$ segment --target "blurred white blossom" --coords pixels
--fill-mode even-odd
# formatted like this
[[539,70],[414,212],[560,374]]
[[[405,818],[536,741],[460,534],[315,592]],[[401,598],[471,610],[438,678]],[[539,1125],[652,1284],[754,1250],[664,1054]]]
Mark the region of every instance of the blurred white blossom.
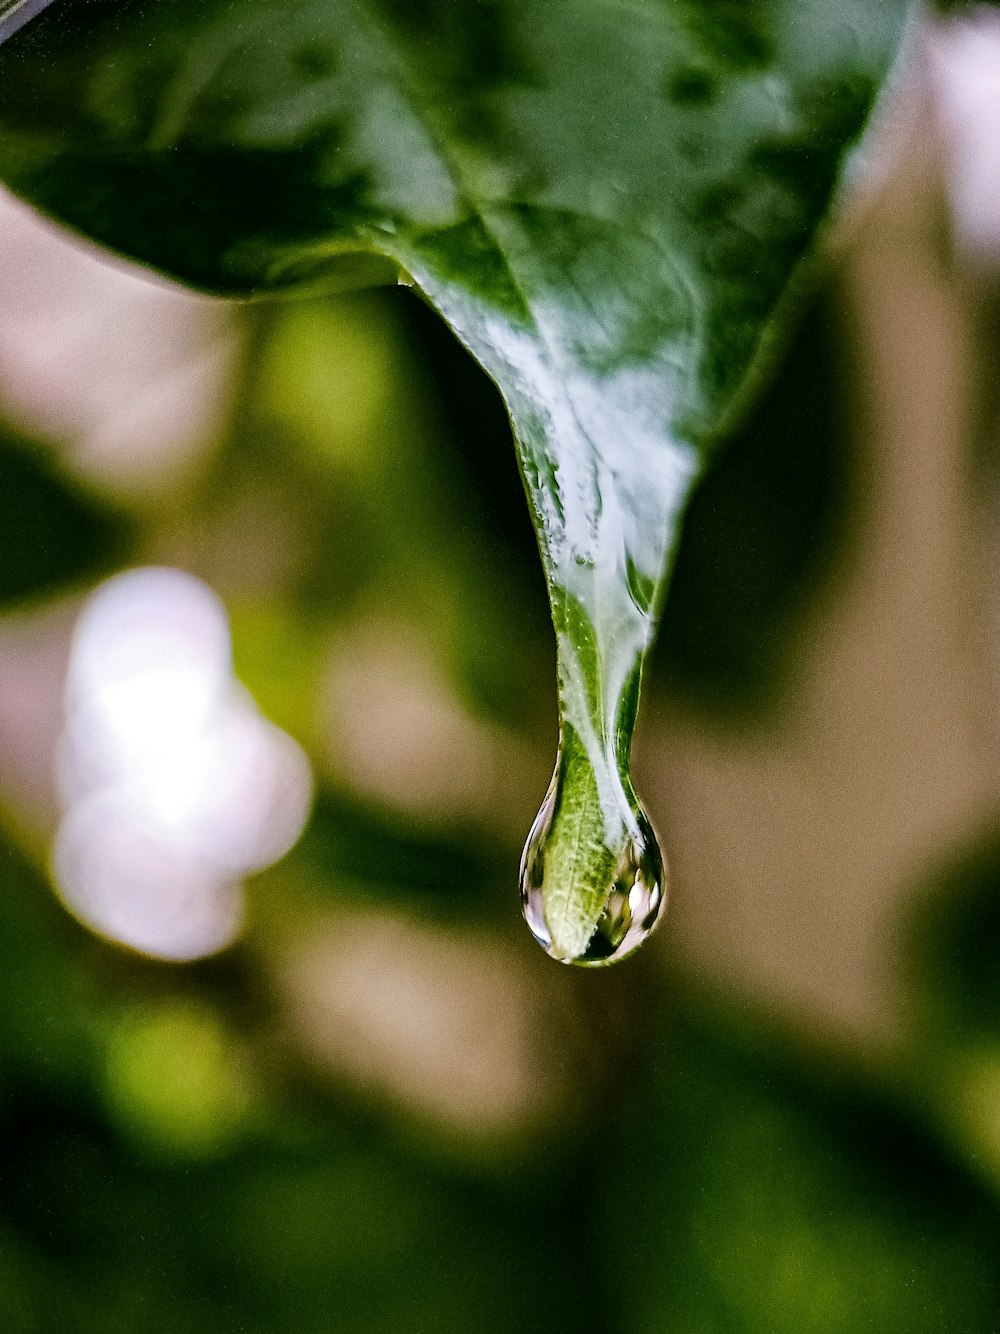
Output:
[[944,149],[946,182],[956,241],[966,258],[990,267],[1000,264],[1000,13],[981,5],[964,18],[937,25],[931,37],[931,66],[934,96]]
[[66,688],[66,718],[59,763],[64,813],[54,845],[54,871],[61,895],[75,915],[101,933],[151,955],[184,960],[212,953],[230,943],[239,930],[242,909],[241,878],[278,860],[298,839],[310,808],[312,781],[308,761],[296,742],[262,717],[248,693],[233,679],[228,624],[222,604],[202,582],[175,569],[151,568],[130,571],[106,582],[90,598],[77,622]]

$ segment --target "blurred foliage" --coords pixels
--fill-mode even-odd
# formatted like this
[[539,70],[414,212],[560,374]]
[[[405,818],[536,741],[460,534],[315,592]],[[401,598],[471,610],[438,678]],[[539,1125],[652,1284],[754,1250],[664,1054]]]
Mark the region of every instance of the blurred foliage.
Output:
[[798,1051],[745,1021],[721,1018],[708,1006],[681,1016],[646,1092],[629,1110],[631,1123],[642,1128],[644,1151],[624,1159],[625,1171],[617,1178],[606,1235],[629,1237],[629,1268],[637,1280],[621,1284],[622,1331],[695,1334],[855,1334],[861,1331],[966,1332],[994,1330],[1000,1309],[1000,1277],[996,1265],[1000,1226],[996,1202],[941,1152],[916,1120],[836,1063]]
[[917,1098],[950,1146],[1000,1199],[1000,986],[995,962],[1000,945],[1000,834],[994,826],[959,851],[925,888],[908,920],[905,975],[913,996],[910,1077]]
[[996,967],[1000,946],[1000,832],[990,831],[959,855],[924,893],[910,925],[913,993],[921,1000],[920,1025],[923,1032],[936,1034],[942,1042],[986,1038],[1000,1039],[1000,970]]
[[726,442],[691,499],[663,615],[664,631],[654,651],[654,679],[703,709],[729,717],[772,708],[793,675],[797,644],[809,609],[827,581],[839,546],[849,529],[852,472],[851,433],[842,391],[845,381],[831,292],[813,300],[794,332],[771,385]]
[[78,928],[58,917],[44,885],[20,857],[4,847],[0,901],[0,940],[8,974],[0,999],[0,1031],[4,1045],[0,1193],[0,1323],[13,1334],[48,1334],[53,1328],[133,1334],[135,1329],[184,1331],[465,1331],[473,1318],[495,1331],[555,1328],[564,1318],[580,1331],[598,1328],[592,1295],[572,1275],[580,1272],[574,1211],[523,1184],[516,1197],[403,1154],[370,1126],[272,1090],[270,1111],[258,1111],[238,1140],[226,1134],[235,1106],[215,1076],[227,1020],[206,997],[193,999],[197,969],[167,984],[177,1001],[142,1002],[143,991],[163,991],[160,970],[138,963],[111,988],[99,986],[108,962]]
[[49,453],[0,427],[0,605],[46,595],[66,584],[78,584],[110,570],[125,558],[133,541],[133,526],[122,512],[88,494],[61,469]]
[[426,913],[445,915],[452,921],[463,915],[481,916],[507,901],[509,887],[516,872],[516,856],[511,849],[492,845],[484,835],[443,836],[390,812],[382,812],[330,787],[321,792],[304,835],[283,866],[283,873],[318,891],[321,896],[332,893],[363,901],[371,896],[388,904],[417,905]]
[[[398,1140],[384,1124],[308,1094],[275,1065],[273,1042],[233,1048],[232,978],[208,968],[169,972],[138,962],[109,971],[106,951],[56,912],[44,886],[20,856],[5,848],[0,899],[0,939],[7,979],[0,1001],[4,1051],[0,1191],[0,1319],[12,1334],[160,1331],[359,1331],[576,1330],[605,1334],[833,1334],[863,1331],[990,1331],[1000,1312],[995,1256],[1000,1236],[998,1205],[940,1150],[899,1103],[844,1069],[699,996],[660,998],[673,1020],[655,1041],[638,1084],[630,1079],[557,1171],[487,1176]],[[248,1078],[232,1086],[226,1046],[240,1054]]]

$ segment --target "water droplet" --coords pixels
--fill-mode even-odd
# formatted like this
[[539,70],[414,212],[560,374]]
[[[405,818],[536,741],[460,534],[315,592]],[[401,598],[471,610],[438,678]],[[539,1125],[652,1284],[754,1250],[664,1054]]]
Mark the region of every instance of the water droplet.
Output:
[[[552,958],[564,963],[588,967],[604,966],[620,961],[635,951],[648,937],[664,913],[669,894],[663,854],[646,813],[638,803],[628,806],[618,847],[590,846],[585,865],[576,859],[572,867],[572,883],[565,883],[567,861],[557,853],[559,839],[560,785],[554,781],[531,830],[521,861],[521,891],[524,917],[534,937]],[[577,900],[594,902],[596,923],[584,931],[565,930],[552,932],[547,905]],[[579,824],[579,812],[570,815]]]

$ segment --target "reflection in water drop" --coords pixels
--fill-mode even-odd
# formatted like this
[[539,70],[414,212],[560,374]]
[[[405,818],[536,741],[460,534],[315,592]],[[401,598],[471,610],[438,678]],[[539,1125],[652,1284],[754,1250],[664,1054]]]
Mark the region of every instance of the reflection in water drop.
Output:
[[[521,886],[523,913],[533,936],[551,957],[568,964],[595,968],[617,962],[634,952],[648,937],[664,913],[669,893],[664,863],[658,840],[643,809],[638,804],[626,811],[625,830],[616,848],[605,844],[587,849],[589,865],[576,858],[570,865],[559,854],[559,845],[568,832],[559,826],[574,820],[572,833],[578,851],[580,844],[581,813],[571,808],[568,819],[560,801],[560,786],[555,781],[534,823],[521,860]],[[547,905],[575,899],[589,879],[593,897],[599,897],[599,912],[591,930],[561,944],[549,924]]]

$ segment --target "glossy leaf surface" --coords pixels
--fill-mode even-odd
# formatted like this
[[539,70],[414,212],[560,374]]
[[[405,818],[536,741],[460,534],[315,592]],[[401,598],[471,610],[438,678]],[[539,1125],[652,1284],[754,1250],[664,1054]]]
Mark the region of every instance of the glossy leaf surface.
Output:
[[[0,175],[28,200],[109,245],[203,288],[239,294],[411,280],[498,384],[511,415],[550,590],[558,647],[562,742],[540,880],[541,938],[556,958],[584,961],[606,912],[610,892],[646,826],[627,773],[642,663],[652,637],[677,523],[706,450],[734,409],[781,297],[827,209],[847,153],[861,131],[902,35],[905,0],[373,0],[62,0],[0,48]],[[620,957],[631,928],[609,935],[604,956]]]

